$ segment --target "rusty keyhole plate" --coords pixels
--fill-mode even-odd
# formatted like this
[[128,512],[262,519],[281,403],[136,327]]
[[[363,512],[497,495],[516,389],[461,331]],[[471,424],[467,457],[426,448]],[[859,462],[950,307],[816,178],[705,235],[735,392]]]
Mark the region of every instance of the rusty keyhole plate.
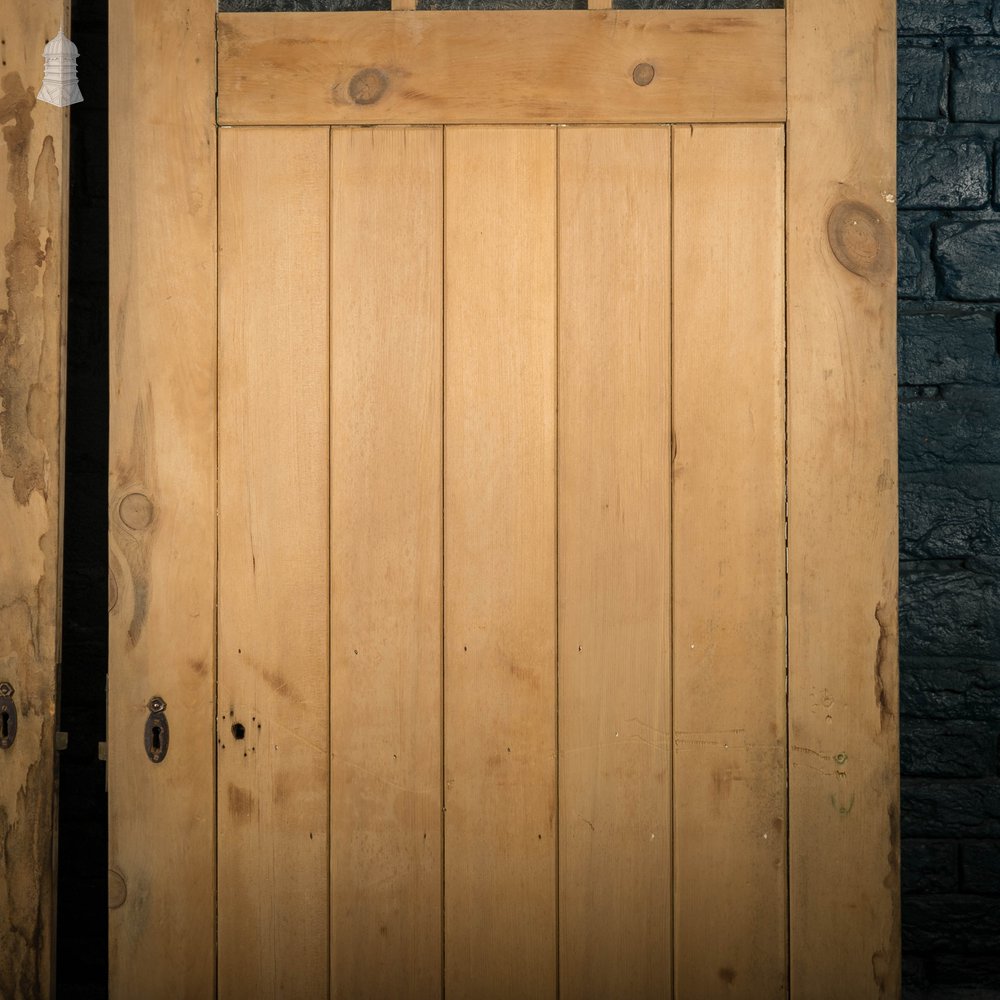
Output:
[[6,750],[12,746],[15,740],[17,732],[17,713],[16,706],[13,700],[14,689],[7,681],[0,683],[0,749]]
[[149,715],[146,721],[144,735],[144,742],[146,753],[151,762],[155,764],[162,762],[167,753],[169,742],[169,728],[165,714],[166,704],[164,700],[158,696],[154,696],[148,703]]

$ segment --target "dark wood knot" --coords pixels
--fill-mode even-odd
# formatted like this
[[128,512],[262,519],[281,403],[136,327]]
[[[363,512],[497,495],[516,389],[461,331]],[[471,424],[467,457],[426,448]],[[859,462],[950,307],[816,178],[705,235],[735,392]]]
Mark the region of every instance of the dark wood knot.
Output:
[[126,496],[121,502],[119,508],[119,515],[123,523],[128,527],[134,530],[141,530],[147,528],[152,522],[154,515],[154,508],[151,500],[142,493],[133,493]]
[[642,62],[636,65],[633,71],[632,76],[634,82],[637,86],[644,87],[649,85],[652,81],[655,75],[655,68],[649,63]]
[[380,70],[376,68],[366,68],[356,73],[349,82],[348,91],[351,100],[357,105],[370,105],[375,103],[385,94],[389,82],[387,76]]
[[867,205],[858,201],[848,200],[836,204],[830,213],[827,226],[829,243],[836,258],[846,269],[859,276],[874,280],[882,280],[892,273],[894,250],[890,231],[886,221],[880,214]]

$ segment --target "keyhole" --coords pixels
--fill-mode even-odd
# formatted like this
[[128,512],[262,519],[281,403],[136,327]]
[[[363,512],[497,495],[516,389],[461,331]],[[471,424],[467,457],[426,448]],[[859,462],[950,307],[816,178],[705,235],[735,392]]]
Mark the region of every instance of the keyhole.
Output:
[[0,713],[0,739],[7,740],[9,736],[9,718],[10,718],[8,710],[5,707]]
[[160,736],[161,734],[161,727],[155,724],[152,728],[152,748],[154,752],[159,752],[161,748]]

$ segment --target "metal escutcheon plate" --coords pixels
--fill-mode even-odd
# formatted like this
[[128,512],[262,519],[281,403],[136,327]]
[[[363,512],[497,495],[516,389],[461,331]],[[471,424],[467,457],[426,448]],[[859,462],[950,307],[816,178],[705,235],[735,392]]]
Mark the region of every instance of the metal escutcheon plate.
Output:
[[156,764],[161,763],[167,754],[169,743],[169,728],[165,714],[166,704],[162,698],[155,696],[148,703],[149,715],[146,721],[144,733],[144,742],[146,753],[150,761]]

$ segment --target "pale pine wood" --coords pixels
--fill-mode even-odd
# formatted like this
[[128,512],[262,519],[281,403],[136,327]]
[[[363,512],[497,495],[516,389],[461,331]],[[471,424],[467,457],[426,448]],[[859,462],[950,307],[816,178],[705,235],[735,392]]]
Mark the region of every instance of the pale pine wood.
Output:
[[794,996],[836,998],[897,997],[900,989],[897,649],[897,483],[895,331],[895,4],[890,0],[789,0],[788,268],[789,324],[789,613],[791,986]]
[[669,361],[670,131],[665,128],[559,129],[559,638],[560,984],[565,997],[669,996],[671,980],[670,654],[669,644],[670,416]]
[[554,129],[456,129],[446,130],[445,287],[445,694],[445,993],[453,998],[552,997],[556,987],[556,681],[555,360],[556,138]]
[[43,47],[63,23],[69,33],[69,3],[64,0],[40,0],[36,3],[4,5],[0,83],[0,123],[5,141],[0,160],[5,194],[0,219],[3,294],[0,303],[0,681],[12,685],[19,729],[13,746],[0,752],[0,900],[0,994],[12,997],[48,997],[53,990],[56,804],[55,747],[57,680],[60,647],[64,416],[69,135],[69,111],[34,101],[43,74]]
[[219,302],[218,939],[219,997],[263,996],[326,997],[328,965],[328,558],[328,299],[329,137],[327,129],[223,129],[219,139]]
[[743,997],[754,1000],[786,995],[784,387],[784,138],[782,126],[674,127],[673,414],[673,647],[675,983],[678,997]]
[[[111,588],[108,745],[110,862],[114,892],[109,896],[111,997],[206,997],[214,991],[214,635],[215,577],[216,181],[213,71],[215,0],[112,0],[110,7],[110,274],[110,542]],[[165,698],[170,732],[169,756],[156,766],[145,756],[143,730],[152,696]],[[163,53],[183,72],[166,70]]]
[[[368,13],[223,14],[219,16],[219,115],[225,124],[420,124],[552,122],[776,121],[784,119],[784,16],[781,10],[745,11],[431,11]],[[633,77],[639,64],[652,67],[654,75],[642,86]]]
[[416,0],[391,0],[391,10],[416,10]]
[[331,898],[332,996],[346,998],[431,998],[441,993],[441,943],[442,397],[442,129],[350,129],[332,130],[331,438],[332,830]]

